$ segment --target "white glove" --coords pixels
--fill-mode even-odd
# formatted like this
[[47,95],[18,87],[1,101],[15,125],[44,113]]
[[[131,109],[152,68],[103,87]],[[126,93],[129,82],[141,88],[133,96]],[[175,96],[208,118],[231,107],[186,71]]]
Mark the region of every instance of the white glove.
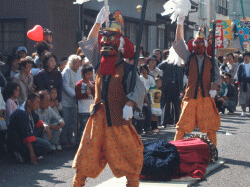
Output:
[[178,18],[177,19],[177,23],[176,21],[177,25],[183,25],[184,24],[185,16],[183,14],[179,14]]
[[132,118],[133,114],[133,108],[131,106],[125,105],[125,107],[123,109],[123,118],[126,120],[128,120]]
[[217,92],[216,90],[211,90],[209,91],[210,97],[214,98],[216,96]]
[[109,20],[109,16],[110,12],[109,13],[109,8],[106,9],[105,5],[100,11],[97,16],[96,21],[96,23],[100,23],[101,25],[107,20]]

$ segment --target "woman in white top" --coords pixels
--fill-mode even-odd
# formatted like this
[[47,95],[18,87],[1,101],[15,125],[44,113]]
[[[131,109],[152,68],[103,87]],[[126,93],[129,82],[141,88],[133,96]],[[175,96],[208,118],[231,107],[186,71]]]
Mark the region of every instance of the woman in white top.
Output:
[[77,110],[75,87],[76,83],[80,80],[81,80],[81,72],[79,68],[80,68],[81,64],[81,57],[77,55],[71,55],[68,60],[67,64],[62,73],[63,86],[62,95],[62,101],[61,103],[63,108],[62,111],[62,115],[65,122],[65,126],[62,130],[61,137],[61,145],[64,146],[68,146],[73,145],[76,143],[72,141],[73,135],[73,131],[75,128],[77,124]]

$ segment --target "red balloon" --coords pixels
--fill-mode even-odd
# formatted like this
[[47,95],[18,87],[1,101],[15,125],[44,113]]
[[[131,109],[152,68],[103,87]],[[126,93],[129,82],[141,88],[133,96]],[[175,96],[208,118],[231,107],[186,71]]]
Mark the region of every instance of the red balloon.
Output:
[[32,29],[27,32],[27,34],[28,38],[35,41],[39,41],[38,42],[43,40],[44,36],[43,28],[39,25],[37,25]]

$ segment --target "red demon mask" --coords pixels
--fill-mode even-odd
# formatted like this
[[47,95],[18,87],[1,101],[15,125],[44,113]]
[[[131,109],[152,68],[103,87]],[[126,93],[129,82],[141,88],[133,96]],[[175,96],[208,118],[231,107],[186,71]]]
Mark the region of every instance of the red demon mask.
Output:
[[205,52],[206,45],[205,47],[205,42],[204,38],[198,38],[194,39],[193,43],[193,47],[194,53],[199,55],[200,54],[204,54]]
[[117,32],[109,31],[104,31],[104,32],[100,34],[99,39],[99,44],[100,52],[102,56],[114,56],[118,53],[118,49],[120,45],[120,40],[121,34]]

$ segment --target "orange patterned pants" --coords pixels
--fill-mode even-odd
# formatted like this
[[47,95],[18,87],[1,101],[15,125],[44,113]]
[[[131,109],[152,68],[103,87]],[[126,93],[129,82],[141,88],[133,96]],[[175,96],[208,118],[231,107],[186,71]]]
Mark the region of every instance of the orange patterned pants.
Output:
[[189,133],[193,131],[197,125],[201,133],[207,133],[208,138],[216,145],[217,144],[216,137],[216,130],[217,132],[220,126],[220,116],[214,100],[213,98],[209,97],[202,97],[201,91],[200,88],[197,95],[197,99],[192,99],[184,98],[182,102],[182,109],[181,113],[180,118],[176,126],[177,131],[175,136],[175,140],[179,140],[183,138],[185,134],[185,133]]
[[139,175],[141,171],[143,163],[143,145],[140,138],[132,124],[129,125],[108,127],[106,120],[105,106],[104,108],[103,104],[89,119],[82,137],[81,142],[76,155],[74,159],[73,166],[74,169],[77,169],[77,173],[83,177],[87,177],[94,178],[98,177],[107,164],[108,163],[114,175],[118,178],[124,176],[130,177],[131,181],[135,180],[139,182]]

